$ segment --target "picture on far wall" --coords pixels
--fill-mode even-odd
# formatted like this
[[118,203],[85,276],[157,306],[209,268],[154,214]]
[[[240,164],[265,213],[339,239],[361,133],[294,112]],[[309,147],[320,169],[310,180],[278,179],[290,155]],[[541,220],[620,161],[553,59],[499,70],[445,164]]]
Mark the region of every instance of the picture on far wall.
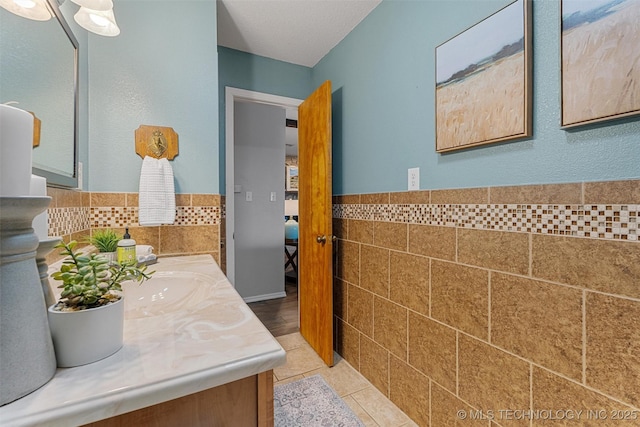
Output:
[[456,36],[436,47],[436,152],[443,152],[532,136],[531,53],[531,0],[517,0]]
[[561,0],[561,35],[562,127],[569,127],[640,114],[640,0]]

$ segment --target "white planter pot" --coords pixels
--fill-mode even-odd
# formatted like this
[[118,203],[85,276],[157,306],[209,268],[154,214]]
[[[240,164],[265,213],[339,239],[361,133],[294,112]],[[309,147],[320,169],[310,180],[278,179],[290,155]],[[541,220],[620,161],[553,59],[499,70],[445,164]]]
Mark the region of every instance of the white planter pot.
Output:
[[114,262],[117,260],[116,253],[117,252],[99,252],[98,255],[106,259],[110,262]]
[[48,318],[58,367],[70,367],[83,365],[103,359],[117,352],[123,344],[124,306],[124,297],[118,301],[108,305],[91,309],[72,312],[62,312],[53,310],[53,305],[48,310]]

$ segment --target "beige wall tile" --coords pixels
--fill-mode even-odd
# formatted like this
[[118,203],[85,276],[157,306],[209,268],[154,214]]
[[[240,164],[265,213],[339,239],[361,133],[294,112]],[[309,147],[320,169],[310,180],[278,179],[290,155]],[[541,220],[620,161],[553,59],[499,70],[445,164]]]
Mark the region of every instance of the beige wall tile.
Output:
[[129,207],[138,207],[139,205],[139,194],[137,193],[125,193],[126,199],[126,206]]
[[399,304],[426,315],[428,314],[429,304],[429,259],[421,256],[392,251],[390,254],[390,299]]
[[359,270],[360,254],[360,244],[343,240],[339,240],[337,245],[338,249],[337,264],[337,276],[352,284],[359,284],[360,278]]
[[359,370],[360,366],[359,362],[360,334],[357,330],[345,322],[339,319],[336,319],[336,346],[335,344],[336,351],[356,369]]
[[478,412],[459,399],[453,394],[440,387],[435,383],[431,381],[431,425],[441,427],[489,427],[489,420],[479,420],[473,418]]
[[409,416],[414,421],[421,426],[429,426],[429,381],[427,377],[398,358],[391,356],[390,361],[390,400]]
[[[160,227],[129,227],[129,233],[132,239],[136,240],[136,244],[145,245],[151,245],[154,249],[154,253],[158,254],[160,250]],[[113,228],[114,231],[121,236],[125,234],[125,228]]]
[[480,188],[456,189],[434,190],[431,191],[431,204],[487,204],[489,199],[487,187],[482,187]]
[[361,198],[359,194],[356,194],[352,195],[347,195],[335,196],[336,198],[336,203],[341,204],[361,204],[360,200]]
[[355,286],[349,284],[348,291],[348,307],[347,311],[348,319],[348,323],[354,327],[359,331],[370,337],[373,337],[373,301],[374,295],[370,292]]
[[56,193],[56,207],[60,208],[63,207],[79,207],[83,206],[83,192],[73,190],[59,189]]
[[176,194],[175,196],[175,200],[176,206],[191,206],[191,194]]
[[381,392],[387,397],[389,394],[388,368],[389,358],[389,351],[372,340],[361,334],[360,347],[360,372]]
[[446,227],[409,224],[409,252],[426,256],[442,259],[454,261],[456,254],[456,229],[453,227]]
[[408,310],[401,306],[380,297],[374,297],[374,340],[402,360],[407,360],[407,318]]
[[334,293],[333,304],[334,304],[333,311],[334,315],[338,317],[343,320],[347,320],[348,298],[348,284],[340,279],[334,277],[333,284],[333,295]]
[[536,277],[610,293],[640,298],[640,287],[637,282],[640,275],[640,242],[620,242],[591,239],[568,237],[533,235],[532,254],[532,275]]
[[640,180],[624,180],[622,181],[596,182],[590,182],[584,183],[584,203],[589,204],[636,204],[640,203]]
[[171,254],[181,254],[217,251],[219,247],[219,226],[160,226],[160,243],[158,251],[162,255]]
[[373,244],[373,232],[374,228],[373,225],[373,221],[365,220],[357,220],[349,219],[348,222],[348,231],[349,229],[348,239],[355,242],[369,244]]
[[221,196],[217,194],[191,194],[191,206],[221,206]]
[[421,190],[419,191],[411,191],[390,193],[390,204],[430,204],[430,190]]
[[99,192],[90,192],[90,201],[91,207],[126,207],[126,198],[125,193]]
[[360,194],[360,204],[389,204],[389,193],[373,193],[369,194]]
[[[486,411],[491,410],[496,411],[509,409],[518,410],[528,410],[530,406],[530,385],[529,364],[490,345],[460,333],[459,338],[459,397],[473,406]],[[505,427],[510,426],[529,426],[528,420],[516,420],[505,419],[497,421]]]
[[575,289],[504,274],[493,273],[491,277],[491,339],[492,343],[548,368],[580,381],[582,377],[582,291]]
[[403,223],[384,222],[376,221],[374,224],[374,245],[392,249],[406,251],[407,249],[407,235],[408,225]]
[[429,377],[452,392],[456,393],[456,356],[457,352],[456,337],[456,331],[423,316],[409,312],[409,363]]
[[490,187],[490,204],[581,204],[582,186],[580,183],[572,183],[568,184],[553,184],[516,186]]
[[339,239],[348,239],[348,225],[349,219],[333,218],[332,227],[333,234]]
[[81,196],[82,202],[82,206],[85,207],[90,207],[91,198],[91,194],[92,193],[83,191]]
[[[540,368],[534,366],[533,370],[532,385],[533,409],[542,411],[547,410],[564,414],[568,410],[572,411],[573,420],[556,420],[533,419],[533,427],[544,426],[593,427],[616,427],[636,425],[640,425],[640,411],[631,407],[623,405],[589,389]],[[620,415],[620,419],[613,419],[613,415]],[[635,415],[635,420],[631,419],[625,420],[625,415],[632,419]]]
[[485,270],[442,261],[432,260],[431,271],[431,316],[436,319],[456,328],[485,340],[488,338],[488,303],[489,299],[488,286],[489,272]]
[[486,230],[458,229],[458,262],[517,274],[528,275],[529,267],[529,235],[525,233],[505,232]]
[[52,199],[50,203],[49,208],[56,208],[58,200],[60,193],[63,190],[54,187],[50,187],[48,186],[46,190],[47,192],[47,196],[51,197]]
[[389,295],[389,250],[377,247],[366,245],[361,245],[360,268],[360,286],[365,289],[387,298]]
[[586,312],[586,331],[587,335],[586,364],[586,384],[602,391],[625,402],[640,408],[640,301],[628,300],[600,294],[587,293]]

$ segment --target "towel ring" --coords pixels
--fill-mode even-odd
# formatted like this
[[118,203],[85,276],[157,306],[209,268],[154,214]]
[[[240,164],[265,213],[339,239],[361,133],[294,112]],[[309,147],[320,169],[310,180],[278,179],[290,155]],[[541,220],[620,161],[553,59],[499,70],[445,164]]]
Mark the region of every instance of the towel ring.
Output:
[[171,127],[167,127],[147,125],[141,125],[135,132],[135,147],[136,153],[144,159],[145,155],[159,159],[164,157],[172,161],[178,154],[178,135]]

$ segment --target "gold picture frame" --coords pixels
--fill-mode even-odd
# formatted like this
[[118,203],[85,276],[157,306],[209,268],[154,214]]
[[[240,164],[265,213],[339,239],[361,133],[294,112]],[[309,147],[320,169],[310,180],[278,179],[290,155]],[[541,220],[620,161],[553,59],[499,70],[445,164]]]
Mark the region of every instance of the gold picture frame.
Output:
[[561,52],[561,127],[567,128],[631,116],[640,114],[640,41],[640,26],[637,21],[637,17],[640,13],[640,2],[636,0],[617,0],[597,2],[585,2],[581,0],[562,0],[560,4],[561,36],[560,48]]
[[444,152],[532,136],[532,49],[531,0],[516,0],[468,29],[436,47],[436,152]]

